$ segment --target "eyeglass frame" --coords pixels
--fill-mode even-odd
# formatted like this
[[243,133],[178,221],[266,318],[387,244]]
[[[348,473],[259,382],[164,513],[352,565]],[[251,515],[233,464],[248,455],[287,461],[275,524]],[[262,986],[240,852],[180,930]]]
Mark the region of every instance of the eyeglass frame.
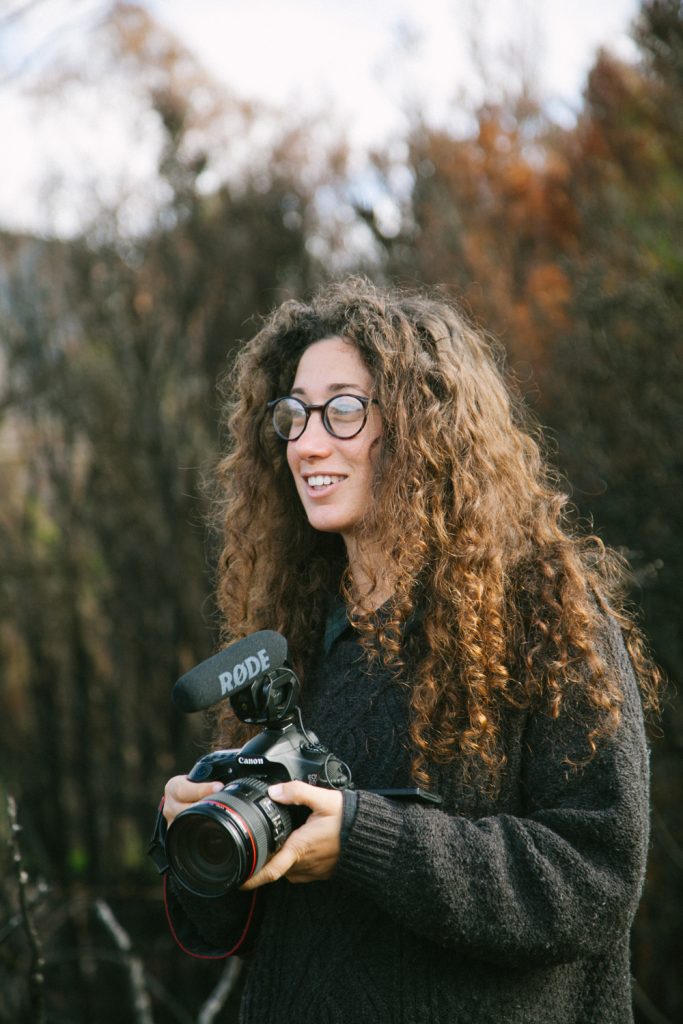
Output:
[[[321,413],[321,420],[324,428],[328,434],[338,440],[350,440],[358,436],[365,426],[368,418],[370,405],[379,404],[377,399],[350,393],[342,393],[331,396],[326,402],[320,404],[307,404],[296,396],[286,395],[267,401],[268,410],[274,410],[278,403],[287,400],[295,401],[304,409],[305,419],[302,430],[294,437],[286,437],[279,432],[274,421],[274,411],[271,417],[271,423],[276,434],[279,438],[287,443],[299,440],[307,428],[311,413],[317,411]],[[344,397],[355,399],[360,402],[364,410],[363,419],[358,429],[352,434],[345,436],[340,436],[333,431],[327,417],[327,408],[334,401]]]

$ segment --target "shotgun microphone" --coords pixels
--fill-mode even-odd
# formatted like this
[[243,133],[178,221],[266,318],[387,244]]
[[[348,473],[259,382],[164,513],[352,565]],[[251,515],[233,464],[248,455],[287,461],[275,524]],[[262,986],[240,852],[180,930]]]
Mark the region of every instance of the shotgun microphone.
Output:
[[271,630],[263,630],[254,633],[234,643],[185,673],[175,684],[173,691],[173,701],[182,712],[190,713],[205,709],[222,700],[233,696],[270,672],[283,666],[287,657],[287,642],[281,634]]

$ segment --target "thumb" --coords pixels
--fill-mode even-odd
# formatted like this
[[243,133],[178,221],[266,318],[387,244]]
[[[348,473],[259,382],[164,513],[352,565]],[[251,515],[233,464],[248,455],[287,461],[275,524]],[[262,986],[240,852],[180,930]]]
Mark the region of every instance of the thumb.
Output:
[[335,813],[342,804],[340,791],[311,785],[299,780],[295,780],[287,783],[277,783],[269,787],[268,792],[269,796],[278,803],[288,805],[302,805],[320,813]]
[[297,780],[285,783],[278,783],[271,785],[268,789],[268,795],[279,803],[299,805],[309,802],[311,797],[311,791],[316,788]]

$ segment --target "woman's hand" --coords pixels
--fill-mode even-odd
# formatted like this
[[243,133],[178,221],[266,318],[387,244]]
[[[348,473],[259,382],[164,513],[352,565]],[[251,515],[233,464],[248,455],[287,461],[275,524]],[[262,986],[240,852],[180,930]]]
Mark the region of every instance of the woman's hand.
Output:
[[168,826],[180,812],[185,810],[202,798],[218,792],[224,788],[223,783],[214,781],[213,782],[199,783],[190,782],[186,775],[179,775],[170,779],[166,784],[163,809],[163,814]]
[[343,799],[341,791],[312,786],[301,781],[294,781],[269,787],[269,797],[280,804],[308,806],[312,812],[303,825],[294,830],[280,849],[263,868],[248,880],[241,888],[249,890],[284,877],[295,883],[325,880],[332,875],[340,854]]

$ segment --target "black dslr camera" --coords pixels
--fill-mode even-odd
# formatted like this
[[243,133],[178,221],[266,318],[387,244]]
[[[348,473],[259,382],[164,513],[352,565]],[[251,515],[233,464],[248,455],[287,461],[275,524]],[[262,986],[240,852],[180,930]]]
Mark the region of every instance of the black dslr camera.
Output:
[[201,710],[227,697],[239,719],[251,724],[262,724],[266,727],[240,749],[218,750],[199,759],[187,777],[193,782],[221,781],[224,789],[205,798],[179,814],[168,828],[164,843],[159,835],[160,816],[149,852],[161,871],[170,869],[178,882],[191,892],[205,897],[219,896],[239,886],[258,871],[309,813],[306,808],[290,808],[270,800],[267,790],[272,783],[298,780],[333,789],[353,788],[349,768],[320,743],[315,735],[304,728],[298,703],[299,680],[286,663],[287,643],[280,634],[264,630],[239,641],[185,674],[174,686],[174,702],[186,712]]

